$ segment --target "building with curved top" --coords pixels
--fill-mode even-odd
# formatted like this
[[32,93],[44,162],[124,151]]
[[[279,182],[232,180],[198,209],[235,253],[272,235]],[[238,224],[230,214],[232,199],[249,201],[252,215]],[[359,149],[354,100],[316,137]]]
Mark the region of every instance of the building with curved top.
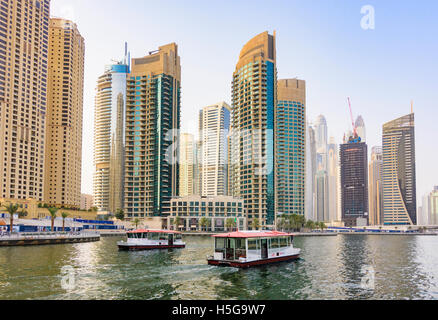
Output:
[[124,192],[123,188],[124,184],[125,130],[126,94],[126,83],[129,67],[125,61],[113,65],[107,66],[104,74],[99,77],[97,84],[95,101],[94,138],[94,159],[95,171],[93,179],[93,188],[94,204],[100,211],[116,213],[116,210],[124,208]]
[[382,173],[383,195],[383,212],[385,225],[417,225],[416,180],[415,153],[415,118],[413,113],[407,115],[384,124],[383,129],[383,164]]
[[261,228],[274,224],[275,216],[275,175],[274,152],[275,109],[277,101],[276,36],[265,32],[251,39],[242,49],[233,75],[232,90],[232,118],[231,125],[233,129],[232,149],[237,156],[232,162],[233,180],[233,195],[244,199],[247,210],[249,225],[251,229],[260,225]]

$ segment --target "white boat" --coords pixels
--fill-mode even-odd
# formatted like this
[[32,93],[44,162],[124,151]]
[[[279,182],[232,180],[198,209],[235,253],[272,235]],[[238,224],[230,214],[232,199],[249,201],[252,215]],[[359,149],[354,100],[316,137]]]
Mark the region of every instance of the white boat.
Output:
[[182,240],[182,233],[177,231],[165,230],[155,230],[142,229],[138,230],[132,231],[127,232],[127,241],[120,241],[117,243],[119,250],[132,251],[149,250],[162,249],[181,248],[185,248],[185,244]]
[[215,249],[214,256],[208,258],[208,265],[225,266],[243,268],[299,259],[301,250],[293,247],[293,235],[286,233],[274,231],[241,231],[224,234],[219,234],[214,236],[215,240]]

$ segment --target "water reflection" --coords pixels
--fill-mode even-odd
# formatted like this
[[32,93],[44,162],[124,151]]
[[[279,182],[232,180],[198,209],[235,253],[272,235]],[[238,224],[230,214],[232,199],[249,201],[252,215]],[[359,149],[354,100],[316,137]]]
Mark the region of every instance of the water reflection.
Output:
[[[189,299],[406,299],[438,299],[438,237],[404,236],[389,236],[341,235],[337,237],[312,237],[295,239],[295,246],[302,249],[302,257],[299,261],[283,263],[244,270],[208,266],[205,258],[213,252],[213,241],[207,237],[186,237],[187,248],[182,250],[130,252],[119,252],[116,243],[118,238],[103,238],[100,242],[81,244],[11,248],[0,248],[0,299]],[[361,288],[362,266],[372,266],[376,272],[374,291]],[[76,276],[73,290],[64,290],[61,285],[61,271],[64,266],[72,266]]]

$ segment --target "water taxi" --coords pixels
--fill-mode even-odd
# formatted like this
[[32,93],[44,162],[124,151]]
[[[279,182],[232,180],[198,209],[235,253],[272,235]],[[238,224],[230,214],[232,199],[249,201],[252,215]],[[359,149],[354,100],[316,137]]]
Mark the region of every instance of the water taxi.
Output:
[[241,231],[224,234],[220,234],[213,236],[215,239],[215,249],[214,256],[208,258],[208,265],[225,266],[240,268],[249,268],[249,267],[294,260],[299,259],[301,250],[293,247],[293,236],[292,234],[275,231]]
[[139,230],[131,231],[127,232],[127,241],[120,241],[117,243],[119,250],[130,251],[150,250],[159,249],[185,248],[185,244],[182,240],[182,236],[181,232],[168,230],[149,230],[141,229]]

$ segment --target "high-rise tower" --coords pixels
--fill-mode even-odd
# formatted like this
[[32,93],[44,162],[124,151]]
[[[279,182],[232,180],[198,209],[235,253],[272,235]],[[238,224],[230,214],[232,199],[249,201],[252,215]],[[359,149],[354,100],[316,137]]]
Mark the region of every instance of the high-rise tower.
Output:
[[196,145],[193,134],[183,133],[180,136],[180,157],[179,164],[180,168],[179,173],[180,174],[179,181],[179,196],[183,197],[190,196],[195,194],[195,171],[197,170],[196,161]]
[[369,166],[369,211],[370,225],[379,225],[383,224],[383,211],[382,176],[382,167],[383,163],[382,152],[382,147],[373,147],[371,153],[371,160]]
[[85,46],[84,39],[79,32],[76,24],[71,21],[51,17],[49,25],[49,63],[46,142],[44,198],[46,203],[53,205],[80,208],[81,196],[82,143],[84,68],[84,62]]
[[1,15],[0,40],[0,150],[2,150],[2,158],[0,162],[1,182],[1,198],[23,199],[32,198],[40,201],[44,200],[45,157],[47,102],[49,30],[50,0],[35,1],[16,0],[14,1],[0,1],[0,8]]
[[234,193],[245,200],[250,228],[263,227],[274,224],[275,218],[275,176],[274,153],[275,110],[277,102],[276,36],[264,32],[251,39],[242,49],[233,77],[232,90],[232,123],[234,140],[233,148],[236,148],[237,160],[231,165],[235,166],[234,170],[235,188]]
[[179,148],[181,71],[179,52],[175,42],[161,47],[157,50],[142,58],[132,59],[132,66],[127,82],[126,140],[125,185],[125,209],[128,219],[155,216],[165,216],[169,214],[171,197],[179,195]]
[[213,197],[227,194],[228,176],[227,172],[228,170],[228,149],[227,138],[230,127],[230,117],[231,107],[224,102],[203,108],[200,112],[199,117],[200,158],[199,169],[200,181],[199,179],[200,191],[200,196],[206,196]]
[[383,196],[384,225],[417,225],[417,220],[416,181],[415,152],[415,129],[414,114],[412,113],[389,122],[383,125],[383,165],[382,174]]
[[365,219],[367,224],[369,223],[368,210],[368,149],[366,144],[360,142],[352,136],[347,143],[340,145],[341,173],[342,212],[342,220],[347,227],[357,226],[358,219]]
[[125,124],[126,102],[126,84],[129,68],[126,54],[125,60],[113,65],[107,66],[104,74],[99,77],[97,84],[95,100],[94,139],[94,159],[95,171],[93,179],[93,185],[94,205],[101,211],[108,211],[114,213],[119,209],[124,209],[124,174],[125,152]]
[[276,112],[275,151],[276,166],[275,170],[276,174],[276,213],[304,215],[305,209],[305,178],[306,140],[306,90],[305,81],[296,79],[278,80],[278,99]]

